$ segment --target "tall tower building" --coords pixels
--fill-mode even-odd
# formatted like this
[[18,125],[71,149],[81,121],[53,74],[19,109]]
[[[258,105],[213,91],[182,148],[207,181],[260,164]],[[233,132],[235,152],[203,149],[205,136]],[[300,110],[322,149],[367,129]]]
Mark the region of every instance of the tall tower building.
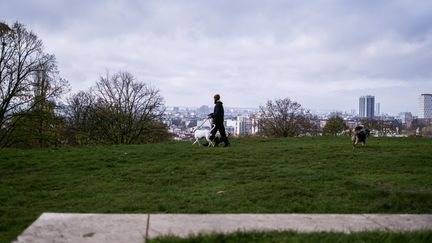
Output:
[[375,114],[375,97],[370,95],[366,95],[368,96],[361,96],[359,99],[359,117],[364,118],[374,118]]
[[375,112],[376,116],[380,116],[381,115],[380,108],[380,103],[376,103],[375,108]]
[[432,118],[432,94],[421,94],[419,98],[419,103],[418,118]]
[[359,99],[359,117],[366,117],[366,100],[364,96],[361,96]]

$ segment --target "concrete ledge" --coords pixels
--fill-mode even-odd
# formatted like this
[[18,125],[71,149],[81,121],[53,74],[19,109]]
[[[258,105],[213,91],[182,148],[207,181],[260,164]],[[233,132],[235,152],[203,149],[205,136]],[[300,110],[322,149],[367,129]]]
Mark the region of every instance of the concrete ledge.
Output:
[[432,215],[381,215],[375,214],[371,215],[365,214],[209,214],[205,215],[195,214],[151,214],[148,232],[148,237],[151,238],[164,235],[175,235],[183,237],[193,234],[217,232],[228,233],[239,231],[262,231],[275,230],[307,232],[343,232],[345,233],[367,231],[383,230],[402,231],[410,231],[424,229],[432,229]]
[[413,215],[405,214],[78,214],[44,213],[17,238],[17,243],[26,242],[82,242],[86,243],[101,242],[131,243],[136,242],[142,243],[147,239],[165,235],[173,235],[184,237],[194,234],[205,233],[229,233],[239,231],[267,231],[271,230],[309,232],[341,232],[348,233],[352,232],[384,230],[389,231],[409,231],[427,229],[432,230],[432,214]]
[[18,237],[16,242],[48,243],[67,242],[71,243],[74,242],[92,243],[105,242],[145,242],[145,238],[148,220],[148,214],[73,214],[51,213],[44,213]]

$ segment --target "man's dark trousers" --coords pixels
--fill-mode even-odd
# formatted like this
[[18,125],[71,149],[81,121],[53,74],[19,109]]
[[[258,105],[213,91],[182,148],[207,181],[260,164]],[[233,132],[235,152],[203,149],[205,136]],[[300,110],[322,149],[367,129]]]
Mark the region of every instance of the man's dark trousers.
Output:
[[[222,140],[225,144],[226,147],[229,144],[225,129],[223,122],[221,123],[217,122],[216,124],[215,122],[215,126],[213,130],[211,130],[211,133],[210,140],[214,141],[217,131],[219,131]],[[216,144],[217,146],[217,143]]]

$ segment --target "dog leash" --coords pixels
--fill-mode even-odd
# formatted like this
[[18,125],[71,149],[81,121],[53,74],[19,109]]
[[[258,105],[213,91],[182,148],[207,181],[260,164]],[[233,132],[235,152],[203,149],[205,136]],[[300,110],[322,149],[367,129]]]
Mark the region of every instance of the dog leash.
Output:
[[[202,124],[192,131],[193,133],[197,130],[201,128],[209,119],[208,117],[205,121],[204,119],[204,122]],[[213,129],[214,128],[210,129],[213,130]]]

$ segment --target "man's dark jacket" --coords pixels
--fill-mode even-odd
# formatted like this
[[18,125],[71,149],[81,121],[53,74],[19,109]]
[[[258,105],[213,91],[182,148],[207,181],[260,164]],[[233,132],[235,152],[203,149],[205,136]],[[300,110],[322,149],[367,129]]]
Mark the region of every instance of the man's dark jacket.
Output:
[[214,111],[211,115],[215,124],[223,124],[224,120],[224,112],[223,103],[220,101],[216,101],[215,104]]

